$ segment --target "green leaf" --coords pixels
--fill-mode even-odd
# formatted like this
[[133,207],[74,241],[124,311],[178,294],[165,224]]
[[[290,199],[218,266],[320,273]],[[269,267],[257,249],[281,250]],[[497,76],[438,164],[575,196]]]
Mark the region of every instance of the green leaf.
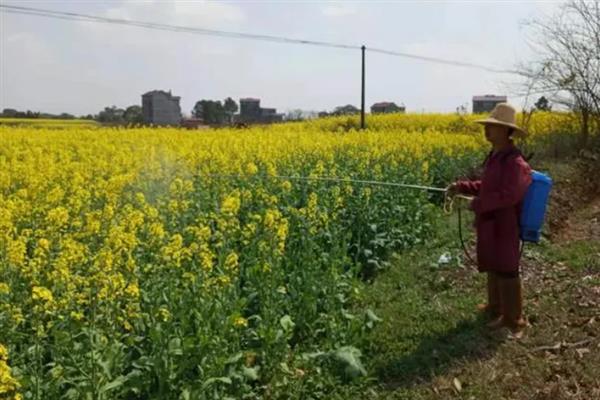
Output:
[[114,380],[113,381],[106,384],[99,389],[100,394],[101,393],[105,393],[121,386],[127,381],[127,377],[122,375],[120,375]]
[[342,310],[342,315],[345,319],[350,320],[356,319],[354,318],[356,317],[352,314],[347,312],[348,311]]
[[169,341],[168,348],[169,354],[174,355],[183,355],[183,352],[181,339],[177,338],[174,338]]
[[340,363],[344,367],[344,371],[345,375],[351,378],[355,378],[361,376],[365,376],[366,372],[360,360],[361,352],[356,348],[352,346],[345,346],[336,350],[333,355],[336,361]]
[[63,397],[69,400],[74,400],[78,398],[79,398],[79,394],[77,390],[78,389],[72,388],[68,390],[67,391]]
[[222,383],[226,385],[230,385],[232,384],[232,380],[228,377],[213,377],[215,378],[210,378],[205,381],[203,385],[204,388],[209,387],[216,383]]
[[366,312],[366,316],[367,320],[365,324],[367,328],[371,329],[374,327],[375,323],[380,322],[383,320],[377,316],[370,308]]
[[256,367],[250,368],[243,366],[242,368],[242,372],[245,378],[251,381],[255,381],[259,379],[258,371],[259,367]]
[[322,357],[328,354],[326,353],[321,351],[318,351],[314,352],[301,354],[303,355],[301,357],[305,360],[310,360]]
[[109,379],[112,377],[110,365],[110,362],[107,360],[98,359],[97,364],[102,367],[105,377]]
[[239,352],[227,359],[225,363],[228,364],[234,364],[241,360],[243,356],[243,352]]
[[284,362],[281,362],[279,365],[282,371],[285,373],[290,375],[293,374],[292,372],[289,368],[288,364]]
[[295,326],[295,324],[289,315],[284,315],[280,320],[280,324],[283,329],[287,332],[289,332],[293,330]]
[[368,320],[371,321],[376,322],[380,322],[383,320],[375,314],[371,309],[367,309],[366,314]]
[[180,395],[180,400],[190,400],[190,393],[188,389],[183,389]]

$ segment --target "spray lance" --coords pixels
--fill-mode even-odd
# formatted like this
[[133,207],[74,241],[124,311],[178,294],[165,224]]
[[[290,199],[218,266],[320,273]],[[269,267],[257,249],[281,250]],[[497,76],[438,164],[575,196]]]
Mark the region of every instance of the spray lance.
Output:
[[[546,174],[533,170],[531,174],[532,179],[524,198],[519,222],[520,226],[520,238],[522,242],[521,253],[525,242],[538,243],[541,238],[541,233],[550,191],[553,183],[551,178]],[[422,185],[393,182],[354,179],[324,176],[313,177],[301,176],[270,175],[266,178],[282,180],[311,181],[316,181],[379,186],[444,193],[444,210],[448,213],[452,213],[452,204],[454,198],[471,201],[472,197],[461,195],[451,194],[448,189]],[[462,230],[462,220],[461,207],[457,208],[459,238],[464,252],[468,259],[475,265],[478,265],[470,256],[465,246]],[[222,179],[244,179],[245,177],[241,175],[208,174],[207,177]]]

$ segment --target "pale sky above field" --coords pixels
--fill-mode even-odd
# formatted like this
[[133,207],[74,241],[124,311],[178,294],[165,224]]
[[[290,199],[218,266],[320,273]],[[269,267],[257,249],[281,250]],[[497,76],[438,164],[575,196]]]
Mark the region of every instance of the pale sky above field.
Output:
[[[196,100],[250,97],[261,97],[263,106],[280,109],[329,110],[340,104],[360,104],[360,51],[283,44],[142,29],[134,27],[70,21],[0,13],[0,107],[81,114],[96,113],[108,105],[126,106],[141,103],[140,94],[153,89],[171,90],[182,98],[182,110],[188,114]],[[444,2],[402,1],[389,2],[259,1],[220,2],[198,1],[32,1],[0,0],[0,3],[177,25],[362,45],[487,65],[497,68],[512,68],[517,62],[528,60],[533,54],[526,42],[527,32],[524,21],[556,10],[557,2],[510,1]],[[454,111],[458,105],[469,103],[473,94],[508,94],[518,108],[523,100],[514,98],[506,89],[513,77],[471,69],[426,63],[421,61],[367,53],[367,104],[387,100],[405,104],[409,111]]]

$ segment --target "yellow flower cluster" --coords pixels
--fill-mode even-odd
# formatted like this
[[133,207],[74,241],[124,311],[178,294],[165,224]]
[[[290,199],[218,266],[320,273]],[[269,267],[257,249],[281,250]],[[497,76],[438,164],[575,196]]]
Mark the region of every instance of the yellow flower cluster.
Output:
[[19,382],[12,376],[11,369],[8,363],[8,352],[4,345],[0,344],[0,398],[11,398],[15,400],[21,399],[21,395],[15,392],[20,388]]
[[248,325],[248,320],[242,317],[236,317],[233,322],[233,325],[236,327],[247,327]]
[[[23,350],[41,341],[49,347],[92,326],[103,338],[147,328],[150,321],[177,325],[177,330],[205,326],[217,330],[220,312],[202,316],[216,321],[181,323],[204,310],[220,310],[226,315],[247,315],[242,297],[251,292],[256,306],[276,308],[262,319],[279,326],[278,310],[322,310],[330,306],[293,304],[303,298],[325,302],[315,290],[328,285],[327,279],[351,279],[338,271],[349,271],[367,255],[373,262],[374,247],[409,245],[418,239],[425,217],[421,208],[429,201],[424,194],[335,182],[296,180],[290,177],[339,177],[442,185],[480,158],[488,146],[471,116],[437,115],[399,115],[368,118],[370,130],[356,131],[356,119],[344,117],[252,128],[245,130],[223,129],[198,132],[169,128],[109,128],[81,122],[41,122],[28,125],[18,121],[0,121],[0,334],[0,339]],[[0,345],[0,395],[14,392],[20,387],[8,368],[6,349]],[[545,114],[531,121],[533,138],[542,138],[554,125],[567,123],[562,115]],[[20,358],[18,368],[23,383],[45,379],[52,374],[33,375],[36,364]],[[248,328],[248,320],[236,316],[227,326]],[[326,293],[334,299],[335,291],[352,285],[332,283]],[[62,359],[86,358],[65,356],[73,349],[52,349],[48,354],[64,353]],[[79,371],[78,365],[64,371]]]

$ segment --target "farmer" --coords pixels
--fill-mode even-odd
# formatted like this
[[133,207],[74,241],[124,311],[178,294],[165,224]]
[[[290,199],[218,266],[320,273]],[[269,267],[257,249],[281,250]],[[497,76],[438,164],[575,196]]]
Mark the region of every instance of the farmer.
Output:
[[518,339],[522,337],[526,323],[522,313],[522,290],[519,272],[520,247],[519,236],[519,223],[522,201],[531,180],[531,169],[513,142],[513,137],[524,137],[527,133],[515,124],[515,109],[507,103],[499,103],[493,110],[488,118],[476,121],[484,125],[485,137],[491,143],[492,148],[484,163],[484,169],[481,180],[463,180],[455,182],[448,187],[449,193],[475,196],[469,206],[475,214],[475,225],[477,237],[477,259],[479,272],[487,272],[487,304],[478,305],[479,309],[489,315],[492,320],[487,326],[493,329],[504,327],[510,328],[511,337]]

